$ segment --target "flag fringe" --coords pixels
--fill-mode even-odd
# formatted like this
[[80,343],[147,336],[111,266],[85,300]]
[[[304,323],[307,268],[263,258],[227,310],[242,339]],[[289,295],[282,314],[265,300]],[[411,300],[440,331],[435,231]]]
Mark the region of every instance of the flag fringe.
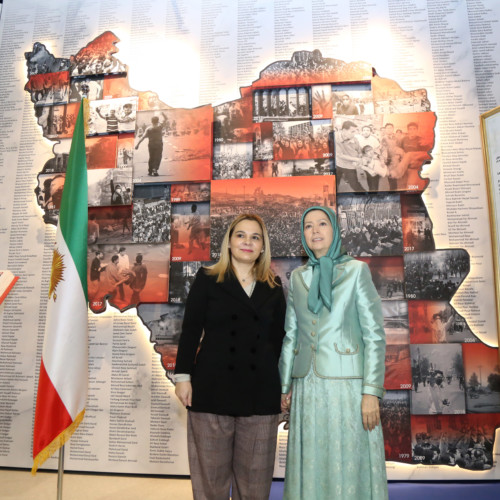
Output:
[[35,476],[38,468],[60,448],[66,443],[78,427],[83,419],[85,412],[84,408],[77,416],[73,422],[64,430],[50,443],[33,458],[33,466],[30,473]]

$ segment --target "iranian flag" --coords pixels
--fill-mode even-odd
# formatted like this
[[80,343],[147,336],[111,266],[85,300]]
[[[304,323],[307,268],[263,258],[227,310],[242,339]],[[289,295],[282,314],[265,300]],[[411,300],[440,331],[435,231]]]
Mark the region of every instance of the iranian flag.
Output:
[[74,132],[69,156],[53,254],[43,349],[39,377],[33,437],[33,461],[32,474],[36,473],[37,468],[67,441],[82,421],[85,411],[88,381],[88,358],[87,235],[88,206],[84,108],[89,106],[85,98],[81,104]]

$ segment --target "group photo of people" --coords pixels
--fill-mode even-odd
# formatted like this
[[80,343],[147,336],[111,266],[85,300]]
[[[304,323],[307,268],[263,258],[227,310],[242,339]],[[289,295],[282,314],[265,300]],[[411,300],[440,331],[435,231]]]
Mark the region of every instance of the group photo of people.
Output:
[[155,243],[166,242],[170,240],[171,206],[168,201],[160,199],[147,199],[133,198],[132,223],[132,227],[133,241],[143,243]]
[[251,106],[251,97],[244,97],[236,101],[232,101],[213,107],[213,139],[215,144],[224,143],[222,144],[233,143],[251,142],[253,129],[252,125]]
[[381,402],[380,408],[381,414],[381,420],[384,433],[385,460],[407,463],[412,463],[412,457],[411,429],[410,416],[410,404],[408,391],[402,390],[399,391],[396,390],[387,392]]
[[26,90],[31,91],[31,99],[35,106],[43,106],[67,103],[69,98],[69,75],[67,71],[52,73],[46,73],[36,74],[30,77],[29,81],[26,86]]
[[218,144],[214,145],[213,160],[212,179],[216,180],[229,179],[250,178],[252,175],[252,158],[253,156],[252,143],[240,143],[236,144]]
[[35,117],[36,115],[38,125],[42,128],[43,136],[50,140],[68,138],[72,137],[76,121],[78,110],[78,103],[70,103],[70,104],[47,106],[40,106],[35,108]]
[[129,243],[133,241],[132,224],[132,208],[129,204],[128,206],[90,207],[88,215],[88,236],[87,240],[89,245],[96,244],[125,243]]
[[266,161],[254,161],[253,166],[252,177],[281,177],[300,176],[323,175],[333,175],[333,161],[328,159],[312,159],[310,160]]
[[311,87],[299,87],[276,88],[269,90],[255,90],[253,93],[253,120],[257,122],[262,121],[292,120],[297,119],[311,119]]
[[184,202],[206,202],[210,201],[210,183],[179,183],[171,185],[171,203]]
[[119,205],[130,205],[132,202],[132,169],[120,169],[113,168],[109,169],[94,169],[88,170],[87,176],[88,180],[88,207]]
[[121,133],[130,133],[135,131],[136,124],[137,102],[137,97],[132,96],[123,98],[90,101],[90,110],[88,124],[88,135]]

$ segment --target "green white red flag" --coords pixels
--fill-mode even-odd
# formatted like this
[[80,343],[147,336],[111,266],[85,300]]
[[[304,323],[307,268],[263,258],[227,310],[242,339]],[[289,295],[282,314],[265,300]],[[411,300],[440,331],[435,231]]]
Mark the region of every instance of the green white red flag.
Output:
[[82,421],[85,411],[88,382],[88,319],[87,274],[87,238],[88,198],[84,108],[89,106],[85,98],[81,104],[74,131],[67,168],[54,247],[45,332],[38,386],[33,437],[33,461],[32,474],[36,473],[37,468],[67,441]]

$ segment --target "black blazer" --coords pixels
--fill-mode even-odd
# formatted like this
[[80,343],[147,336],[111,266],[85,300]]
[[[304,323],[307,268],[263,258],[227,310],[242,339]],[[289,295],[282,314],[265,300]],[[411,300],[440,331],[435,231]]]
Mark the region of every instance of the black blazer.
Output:
[[281,391],[278,364],[284,332],[284,321],[286,306],[282,287],[278,277],[279,286],[272,288],[262,282],[257,282],[250,298],[246,293],[232,272],[223,283],[216,283],[216,276],[208,276],[202,267],[198,272],[187,299],[181,335],[178,348],[175,373],[191,373],[193,392],[191,410],[233,416],[267,415],[280,413],[280,395]]

